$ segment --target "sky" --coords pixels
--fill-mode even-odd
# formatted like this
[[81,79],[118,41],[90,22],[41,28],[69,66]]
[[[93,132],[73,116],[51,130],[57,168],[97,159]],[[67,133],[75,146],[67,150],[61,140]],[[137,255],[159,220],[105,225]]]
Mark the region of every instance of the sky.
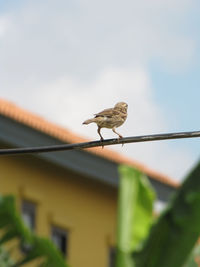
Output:
[[[58,0],[22,0],[16,1],[10,0],[4,1],[0,0],[0,97],[14,102],[18,105],[43,117],[50,121],[55,122],[83,136],[88,137],[92,140],[98,139],[95,125],[82,126],[82,122],[105,108],[113,107],[118,101],[124,101],[128,103],[128,120],[117,130],[124,136],[144,135],[170,132],[199,130],[200,68],[200,4],[199,0],[126,0],[122,1],[112,0],[76,0],[72,1]],[[199,159],[199,139],[176,140],[114,146],[112,148],[155,169],[179,181],[183,179]],[[112,131],[103,128],[102,133],[105,138],[114,138]]]

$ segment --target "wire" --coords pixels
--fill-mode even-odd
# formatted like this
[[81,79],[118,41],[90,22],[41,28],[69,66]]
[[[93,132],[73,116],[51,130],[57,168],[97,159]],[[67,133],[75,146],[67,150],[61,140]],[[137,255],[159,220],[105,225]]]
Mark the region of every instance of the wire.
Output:
[[161,134],[147,135],[139,136],[127,137],[119,139],[108,139],[101,141],[95,141],[80,143],[70,144],[54,145],[48,146],[32,147],[18,148],[4,149],[0,149],[0,156],[3,155],[29,154],[50,152],[61,151],[79,149],[91,148],[95,147],[112,145],[119,144],[135,143],[139,142],[143,142],[158,141],[163,140],[174,139],[191,138],[200,137],[200,131],[195,131],[191,132],[185,132],[169,133]]

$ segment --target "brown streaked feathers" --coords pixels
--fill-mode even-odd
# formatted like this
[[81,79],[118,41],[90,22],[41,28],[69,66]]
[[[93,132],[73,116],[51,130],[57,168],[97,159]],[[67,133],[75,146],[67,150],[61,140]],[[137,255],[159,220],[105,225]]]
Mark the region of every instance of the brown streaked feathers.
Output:
[[106,109],[96,114],[94,118],[84,121],[83,124],[85,124],[96,123],[98,127],[97,131],[100,136],[100,139],[103,140],[103,138],[100,131],[101,131],[101,128],[108,128],[112,129],[113,132],[119,136],[119,138],[123,138],[122,137],[119,133],[117,133],[115,129],[120,126],[124,123],[127,117],[127,111],[128,105],[124,102],[119,102],[112,108]]

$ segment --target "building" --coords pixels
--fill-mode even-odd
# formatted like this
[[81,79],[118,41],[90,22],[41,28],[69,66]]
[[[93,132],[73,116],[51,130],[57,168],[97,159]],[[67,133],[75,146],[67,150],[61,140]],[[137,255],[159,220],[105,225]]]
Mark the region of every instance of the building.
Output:
[[[110,258],[115,241],[118,176],[117,168],[119,164],[127,164],[138,168],[148,176],[157,193],[159,201],[166,202],[173,191],[177,188],[178,184],[167,177],[109,149],[95,148],[91,149],[45,153],[30,155],[0,156],[0,194],[14,194],[17,198],[17,202],[26,223],[37,233],[41,236],[50,237],[59,247],[68,260],[70,266],[79,267],[85,266],[90,267],[109,267]],[[0,148],[41,146],[88,141],[67,130],[49,122],[4,100],[0,100]]]

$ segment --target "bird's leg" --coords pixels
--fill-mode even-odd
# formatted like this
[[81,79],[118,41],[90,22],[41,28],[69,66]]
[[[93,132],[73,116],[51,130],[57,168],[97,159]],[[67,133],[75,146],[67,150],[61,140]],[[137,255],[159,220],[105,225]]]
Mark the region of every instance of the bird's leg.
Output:
[[[97,131],[100,136],[100,140],[103,141],[104,140],[102,136],[100,131],[101,129],[101,127],[98,127]],[[104,148],[103,144],[102,146],[102,150]]]
[[[119,136],[119,140],[120,139],[124,137],[117,132],[116,131],[115,126],[114,128],[113,126],[112,131]],[[122,145],[123,147],[123,142]]]
[[114,126],[112,129],[113,132],[119,136],[119,139],[123,138],[122,134],[121,136],[118,132],[117,133]]
[[104,140],[102,136],[100,131],[101,129],[101,127],[98,127],[97,131],[100,136],[101,141],[103,141]]

